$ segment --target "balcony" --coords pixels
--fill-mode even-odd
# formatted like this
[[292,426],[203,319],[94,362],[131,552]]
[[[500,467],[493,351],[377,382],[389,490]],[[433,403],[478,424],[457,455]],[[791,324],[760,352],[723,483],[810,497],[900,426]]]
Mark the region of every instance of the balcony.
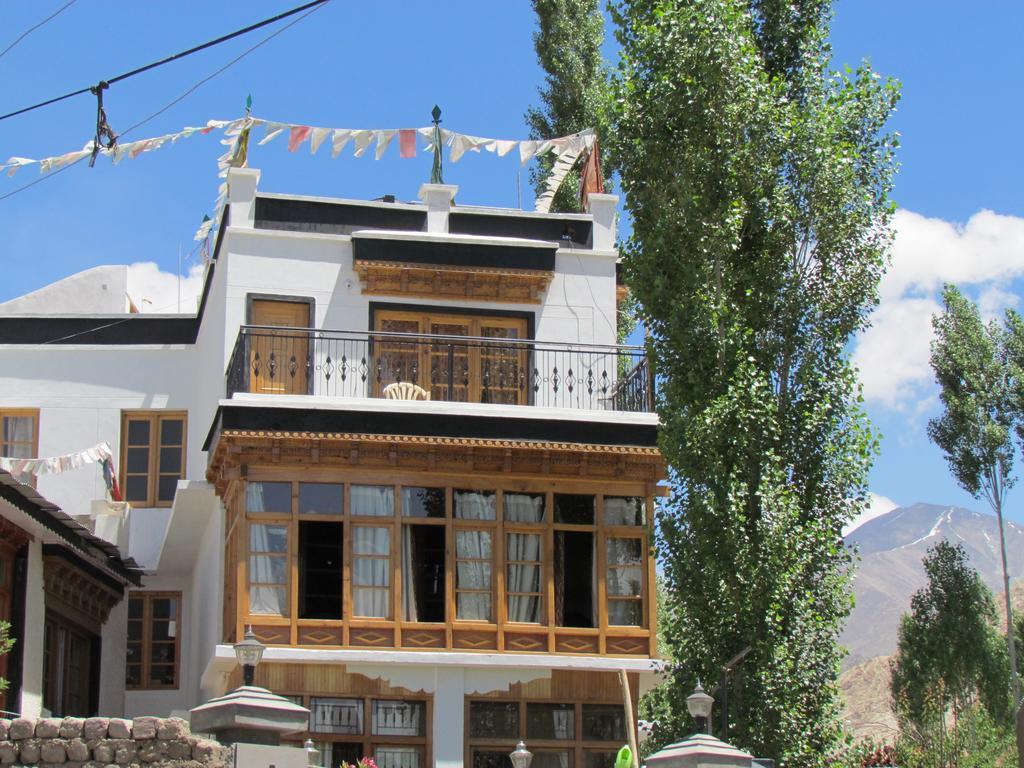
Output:
[[383,398],[627,412],[653,411],[653,376],[642,347],[551,343],[532,340],[387,332],[362,332],[242,325],[226,372],[227,398],[239,393],[306,395],[334,398]]

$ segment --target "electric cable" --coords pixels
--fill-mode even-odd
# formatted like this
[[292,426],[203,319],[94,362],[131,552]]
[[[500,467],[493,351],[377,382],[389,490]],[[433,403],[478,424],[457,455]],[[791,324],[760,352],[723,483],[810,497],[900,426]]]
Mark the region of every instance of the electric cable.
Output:
[[[285,31],[309,16],[330,0],[318,0],[318,2],[309,4],[304,7],[314,6],[306,13],[290,22],[261,40],[209,75],[205,77],[160,109],[134,124],[121,133],[122,136],[140,127],[180,102],[200,87],[214,78]],[[0,196],[1,202],[47,179],[52,178],[88,159],[84,157],[48,174],[40,177],[10,192]]]
[[76,2],[78,0],[70,0],[56,11],[35,25],[31,27],[24,32],[4,49],[0,53],[0,59],[4,56],[30,34],[44,25],[53,19]]
[[122,74],[100,81],[98,85],[86,87],[0,116],[0,121],[89,92],[98,87],[102,88],[119,82],[225,42],[306,10],[314,8],[330,1],[328,0],[313,0],[305,4],[215,39]]

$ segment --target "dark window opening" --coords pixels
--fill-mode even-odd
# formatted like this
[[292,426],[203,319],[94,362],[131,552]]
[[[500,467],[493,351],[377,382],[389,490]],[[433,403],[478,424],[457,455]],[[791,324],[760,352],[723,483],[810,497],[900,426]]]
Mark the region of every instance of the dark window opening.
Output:
[[434,525],[404,525],[403,530],[403,611],[405,620],[423,622],[444,622],[446,597],[445,590],[445,527]]
[[594,495],[570,494],[554,494],[555,518],[555,523],[587,525],[593,525],[595,521],[595,499]]
[[555,531],[555,570],[554,579],[556,611],[556,625],[564,627],[591,628],[596,627],[594,608],[595,604],[594,537],[593,532]]
[[299,617],[307,619],[342,619],[342,598],[343,524],[339,522],[304,521],[299,521]]

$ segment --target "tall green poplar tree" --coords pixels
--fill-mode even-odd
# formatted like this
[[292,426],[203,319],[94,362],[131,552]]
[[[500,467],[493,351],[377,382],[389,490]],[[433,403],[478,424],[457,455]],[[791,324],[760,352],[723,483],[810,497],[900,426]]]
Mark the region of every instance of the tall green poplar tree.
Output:
[[725,662],[749,646],[751,650],[729,680],[729,740],[785,766],[823,765],[841,737],[837,683],[841,652],[836,639],[851,606],[851,556],[842,544],[842,527],[863,509],[875,441],[860,405],[857,375],[848,358],[849,341],[866,324],[888,258],[895,137],[883,128],[898,99],[897,85],[879,79],[866,64],[853,72],[833,73],[827,41],[830,11],[826,0],[622,0],[613,11],[623,54],[616,82],[615,153],[634,233],[623,255],[627,282],[639,301],[660,383],[661,448],[671,467],[672,493],[659,513],[659,545],[667,596],[665,637],[678,666],[655,735],[660,741],[680,737],[689,724],[683,708],[697,676],[710,688]]
[[946,285],[943,296],[945,311],[932,319],[936,336],[932,345],[931,362],[944,408],[942,415],[928,422],[928,435],[941,448],[958,483],[976,499],[985,498],[997,516],[999,531],[1006,618],[1006,634],[1010,665],[1010,683],[1015,711],[1022,700],[1013,635],[1013,619],[1004,531],[1003,509],[1007,492],[1013,484],[1014,427],[1023,435],[1020,392],[1024,385],[1020,373],[1024,358],[1024,334],[1019,316],[1013,311],[1007,312],[1007,330],[995,322],[983,323],[978,308],[954,286]]
[[[586,128],[594,128],[603,145],[601,158],[606,187],[610,182],[611,174],[606,141],[609,80],[601,49],[604,39],[604,20],[597,0],[533,0],[533,7],[537,17],[538,28],[534,35],[534,44],[539,63],[545,72],[545,82],[539,93],[542,104],[528,109],[526,117],[532,139],[549,139],[577,132]],[[558,212],[580,212],[578,196],[579,174],[577,169],[569,174],[554,198],[551,210]],[[553,161],[548,154],[530,175],[537,196],[541,194]]]

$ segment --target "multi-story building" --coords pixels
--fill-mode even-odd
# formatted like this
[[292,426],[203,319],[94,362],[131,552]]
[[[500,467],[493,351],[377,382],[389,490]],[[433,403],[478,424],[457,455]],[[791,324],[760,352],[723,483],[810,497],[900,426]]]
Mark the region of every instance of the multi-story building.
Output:
[[[39,493],[132,557],[145,574],[109,611],[89,678],[89,705],[74,707],[43,695],[41,705],[55,713],[179,714],[240,682],[232,647],[250,625],[267,647],[256,682],[311,708],[310,730],[330,766],[372,753],[382,768],[501,764],[518,739],[526,738],[539,768],[604,766],[625,738],[619,670],[626,671],[634,702],[655,677],[654,563],[650,551],[652,508],[664,475],[652,405],[653,376],[640,349],[616,346],[616,303],[615,196],[591,194],[588,214],[544,214],[456,205],[454,186],[423,185],[420,203],[327,199],[257,192],[258,170],[231,169],[227,204],[195,316],[124,313],[123,268],[91,269],[0,308],[0,417],[16,417],[36,456],[59,456],[105,440],[112,446],[128,511],[108,508],[102,470],[95,465],[35,478]],[[42,666],[45,649],[26,644],[19,659],[26,669]],[[40,695],[21,685],[22,710]]]

